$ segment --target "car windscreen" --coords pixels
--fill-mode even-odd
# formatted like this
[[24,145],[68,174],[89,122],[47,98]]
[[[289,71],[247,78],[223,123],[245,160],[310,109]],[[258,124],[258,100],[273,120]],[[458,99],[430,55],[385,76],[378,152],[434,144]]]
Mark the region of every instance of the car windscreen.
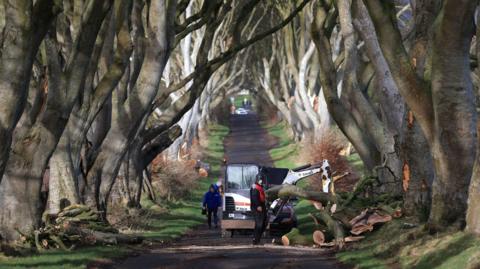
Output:
[[258,173],[258,167],[254,165],[247,166],[227,166],[227,188],[232,189],[250,189],[251,185],[255,182],[255,178]]

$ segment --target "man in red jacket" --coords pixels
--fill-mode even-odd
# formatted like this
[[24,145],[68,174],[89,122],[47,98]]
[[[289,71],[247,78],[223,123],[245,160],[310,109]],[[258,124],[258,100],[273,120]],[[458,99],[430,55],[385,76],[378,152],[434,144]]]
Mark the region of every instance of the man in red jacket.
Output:
[[254,236],[253,244],[255,245],[260,243],[261,236],[265,230],[266,226],[266,220],[267,218],[265,192],[263,187],[264,181],[264,177],[262,174],[258,174],[256,178],[255,184],[253,184],[250,191],[251,205],[251,209],[253,213],[255,221]]

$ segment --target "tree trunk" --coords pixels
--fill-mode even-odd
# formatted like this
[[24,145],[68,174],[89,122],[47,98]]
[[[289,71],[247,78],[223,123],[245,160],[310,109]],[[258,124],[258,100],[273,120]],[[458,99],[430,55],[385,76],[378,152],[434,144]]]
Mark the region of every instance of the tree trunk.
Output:
[[455,1],[446,1],[443,5],[443,9],[435,23],[432,57],[432,91],[435,119],[434,126],[435,130],[433,139],[430,143],[436,172],[436,179],[433,184],[432,197],[432,205],[429,223],[433,229],[447,227],[451,224],[457,222],[462,225],[467,207],[468,190],[476,153],[476,147],[472,146],[477,142],[477,122],[475,100],[470,73],[469,56],[469,51],[474,29],[474,23],[475,1],[463,1],[459,3]]
[[175,12],[175,1],[156,1],[151,3],[149,11],[149,36],[146,41],[147,45],[145,57],[136,86],[131,93],[123,105],[117,104],[119,111],[112,123],[111,128],[98,152],[99,152],[94,164],[87,177],[87,182],[90,188],[89,194],[86,202],[90,205],[96,205],[97,209],[102,212],[103,217],[106,218],[107,201],[122,160],[133,138],[139,129],[143,129],[145,122],[145,116],[150,113],[152,107],[152,103],[157,94],[161,77],[171,50],[173,39],[172,25],[174,20]]
[[60,7],[56,6],[54,1],[38,1],[33,5],[33,1],[21,0],[4,1],[4,11],[5,25],[3,29],[1,38],[2,48],[0,58],[0,142],[0,182],[7,163],[14,129],[21,116],[25,106],[27,98],[28,89],[33,63],[39,47],[51,23],[60,11]]
[[403,174],[402,179],[404,195],[404,208],[406,216],[413,216],[417,218],[421,221],[426,221],[429,214],[431,202],[431,187],[435,177],[432,157],[429,151],[429,145],[420,127],[418,122],[414,119],[413,112],[409,111],[405,114],[405,118],[402,129],[404,130],[402,145]]
[[468,207],[466,219],[466,231],[476,234],[476,235],[480,235],[480,143],[477,141],[477,155],[476,160],[474,165],[472,177],[469,189]]
[[[110,7],[110,1],[94,1],[85,12],[86,13],[82,21],[84,27],[76,41],[74,49],[65,70],[67,76],[61,76],[62,68],[59,60],[55,32],[44,41],[47,53],[47,64],[49,72],[49,92],[45,109],[32,128],[21,137],[17,138],[7,165],[0,188],[1,195],[0,200],[0,231],[5,240],[11,240],[16,238],[20,235],[14,230],[17,225],[20,231],[27,233],[36,228],[40,221],[41,209],[39,197],[43,174],[47,167],[48,161],[56,147],[67,123],[68,117],[77,98],[96,37],[105,16]],[[22,214],[11,214],[18,211],[26,212]]]
[[[480,235],[480,137],[477,141],[477,154],[475,162],[473,169],[473,172],[469,190],[468,206],[466,220],[466,231],[479,235]],[[476,46],[477,61],[480,61],[480,40],[478,39],[480,36],[480,12],[478,12],[478,6],[477,8],[476,16],[477,28],[476,35],[477,39]],[[480,68],[477,66],[477,73],[480,73]],[[477,121],[477,132],[480,127]]]
[[367,169],[372,170],[380,161],[380,157],[378,152],[370,137],[362,130],[358,126],[355,120],[346,108],[338,96],[336,86],[336,70],[332,59],[330,43],[329,39],[325,32],[324,28],[327,15],[324,10],[319,9],[315,17],[315,21],[312,25],[312,37],[317,48],[319,60],[321,66],[320,71],[320,79],[328,109],[333,118],[342,131],[352,143],[359,154]]
[[62,208],[61,207],[62,204],[80,204],[80,195],[77,181],[72,179],[79,179],[73,176],[72,172],[74,171],[70,157],[68,145],[64,139],[61,139],[50,161],[49,191],[48,202],[48,208],[49,214],[58,214]]

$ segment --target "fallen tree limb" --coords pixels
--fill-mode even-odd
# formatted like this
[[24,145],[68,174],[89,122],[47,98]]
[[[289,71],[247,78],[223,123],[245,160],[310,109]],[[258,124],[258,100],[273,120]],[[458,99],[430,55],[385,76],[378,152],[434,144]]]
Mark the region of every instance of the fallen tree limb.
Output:
[[325,205],[329,203],[337,203],[338,199],[337,196],[326,193],[321,192],[309,191],[305,190],[293,185],[279,185],[274,187],[273,187],[266,191],[267,196],[268,200],[273,201],[279,198],[299,197],[304,199],[316,201],[321,203]]
[[373,176],[369,176],[361,179],[357,183],[355,186],[354,190],[351,192],[347,199],[343,204],[345,207],[350,205],[353,200],[361,193],[363,193],[368,186],[372,186],[378,179],[378,178]]
[[70,251],[74,249],[76,245],[83,245],[106,244],[110,245],[123,244],[134,244],[141,243],[144,238],[140,236],[120,234],[118,230],[101,220],[99,213],[84,205],[72,205],[63,209],[57,216],[51,214],[52,221],[47,222],[45,226],[34,231],[33,234],[21,234],[22,242],[25,248],[30,248],[34,246],[38,252],[42,252],[48,249],[61,249],[66,251]]
[[350,172],[346,172],[340,175],[333,176],[333,182],[335,182],[341,179],[346,177],[347,176],[351,174]]
[[293,228],[290,232],[282,236],[281,240],[283,245],[285,246],[302,245],[312,245],[314,242],[312,237],[310,236],[305,235],[301,234],[297,228]]
[[325,211],[320,211],[318,212],[310,215],[314,218],[326,224],[329,232],[332,233],[335,239],[336,245],[341,249],[343,248],[345,235],[342,225]]

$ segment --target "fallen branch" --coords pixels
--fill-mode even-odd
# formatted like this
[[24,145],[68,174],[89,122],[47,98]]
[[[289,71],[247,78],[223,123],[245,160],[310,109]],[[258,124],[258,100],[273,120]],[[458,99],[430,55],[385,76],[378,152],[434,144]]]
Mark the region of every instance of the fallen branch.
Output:
[[66,251],[70,251],[74,249],[77,244],[83,245],[104,244],[114,245],[119,244],[136,244],[142,242],[143,238],[138,236],[120,234],[117,230],[101,220],[99,213],[84,205],[72,205],[62,210],[57,217],[53,216],[53,220],[40,229],[34,231],[33,235],[29,235],[21,234],[22,241],[26,248],[30,248],[33,244],[39,253],[49,249],[54,249],[59,248]]
[[267,196],[268,200],[273,201],[279,198],[299,197],[304,199],[316,201],[321,203],[325,205],[329,203],[337,203],[338,198],[334,195],[329,194],[327,193],[311,191],[307,191],[296,186],[292,185],[280,185],[273,187],[266,191]]
[[368,186],[372,186],[377,180],[378,182],[378,178],[373,176],[370,176],[360,179],[355,186],[354,190],[352,191],[343,205],[345,206],[345,207],[350,205],[353,200],[361,193],[363,193]]
[[340,249],[342,249],[344,245],[344,241],[345,235],[344,230],[341,224],[336,220],[329,215],[327,211],[320,211],[318,212],[310,215],[314,218],[321,222],[325,223],[329,232],[334,236],[336,244],[339,248]]
[[301,234],[297,228],[293,228],[290,232],[282,236],[281,240],[283,245],[285,246],[300,245],[312,245],[314,242],[312,237],[310,236],[305,235]]

